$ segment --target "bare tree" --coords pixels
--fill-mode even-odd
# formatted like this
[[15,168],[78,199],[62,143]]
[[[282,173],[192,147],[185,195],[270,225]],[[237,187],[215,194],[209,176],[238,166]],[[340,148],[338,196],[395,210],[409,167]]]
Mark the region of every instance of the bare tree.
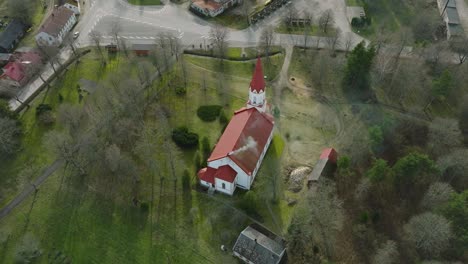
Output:
[[113,37],[115,45],[117,45],[120,50],[120,44],[121,42],[119,40],[119,35],[121,31],[121,27],[120,23],[118,19],[115,19],[112,24],[111,33],[112,37]]
[[468,58],[468,38],[462,38],[464,39],[460,39],[454,40],[450,42],[450,46],[451,50],[455,52],[458,56],[459,62],[459,64],[463,64]]
[[314,236],[313,240],[323,248],[327,258],[332,257],[335,249],[336,236],[343,226],[344,218],[343,202],[336,196],[336,188],[334,183],[324,178],[322,178],[319,182],[316,193],[309,193],[306,198],[307,200],[307,208],[310,218],[310,224]]
[[340,44],[341,30],[338,28],[331,34],[326,39],[329,48],[331,51],[332,55],[335,55],[336,53],[337,46],[341,45]]
[[160,58],[162,58],[164,63],[164,69],[167,69],[169,65],[168,53],[169,45],[167,35],[165,32],[161,32],[158,36],[159,54],[161,55]]
[[294,19],[297,19],[298,17],[298,13],[294,6],[292,5],[288,5],[286,11],[284,18],[284,23],[289,31],[291,30]]
[[94,43],[97,48],[98,51],[101,57],[103,63],[105,60],[101,45],[102,38],[102,34],[99,31],[93,30],[89,33],[89,36]]
[[242,1],[242,13],[243,15],[246,19],[248,24],[250,25],[250,17],[249,19],[250,11],[251,11],[254,4],[252,1],[253,0],[246,0]]
[[436,182],[432,184],[431,184],[428,190],[424,196],[422,200],[421,204],[423,208],[431,209],[435,209],[439,206],[450,200],[450,199],[455,192],[451,186],[449,184],[441,182]]
[[[310,12],[306,11],[305,10],[303,17],[304,21],[305,21],[303,25],[303,31],[304,45],[304,49],[306,49],[307,48],[308,40],[311,34],[313,21],[313,16]],[[309,21],[311,22],[306,22]]]
[[391,240],[387,240],[376,252],[372,259],[372,263],[375,264],[394,264],[398,263],[398,260],[399,254],[396,242]]
[[58,59],[59,51],[60,51],[58,47],[52,46],[38,46],[38,50],[39,50],[42,57],[46,59],[53,70],[55,75],[57,72],[55,64],[56,63],[60,65],[60,63]]
[[347,32],[345,35],[344,44],[345,52],[345,56],[347,56],[353,44],[352,41],[352,34],[351,32]]
[[453,235],[451,230],[450,223],[447,219],[442,216],[427,212],[422,214],[412,217],[404,227],[405,238],[409,241],[413,243],[414,247],[426,256],[430,256],[437,257],[449,245],[449,241]]
[[20,128],[18,126],[17,121],[14,120],[7,117],[0,117],[0,156],[11,154],[13,153],[18,149],[19,145]]
[[140,84],[141,88],[146,88],[152,84],[153,71],[153,67],[150,62],[144,61],[133,61],[136,66],[137,70],[137,74]]
[[221,59],[221,63],[223,62],[228,46],[227,42],[228,34],[228,30],[224,27],[219,25],[215,25],[215,26],[211,28],[209,34],[212,41],[212,45],[214,46],[216,53],[217,56]]
[[322,13],[319,19],[319,26],[323,33],[328,33],[328,31],[330,27],[334,22],[334,15],[332,10],[330,8]]
[[272,27],[268,26],[263,29],[261,33],[259,47],[260,45],[261,50],[265,53],[266,58],[266,62],[268,69],[266,70],[268,70],[271,64],[270,57],[270,53],[274,38],[274,31]]
[[7,5],[8,9],[8,13],[11,17],[19,19],[19,20],[27,25],[31,25],[32,21],[33,13],[35,9],[36,3],[35,1],[27,0],[8,0]]

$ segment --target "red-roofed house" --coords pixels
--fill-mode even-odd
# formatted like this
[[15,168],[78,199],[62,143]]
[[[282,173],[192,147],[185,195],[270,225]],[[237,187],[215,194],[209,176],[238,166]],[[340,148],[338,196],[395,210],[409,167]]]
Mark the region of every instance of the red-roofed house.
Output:
[[215,17],[216,16],[222,13],[226,10],[240,3],[241,3],[242,0],[192,0],[190,7],[190,9],[205,16]]
[[41,59],[38,53],[34,52],[27,52],[23,53],[18,53],[14,55],[14,60],[10,62],[3,67],[3,72],[1,76],[0,75],[1,82],[9,86],[21,87],[28,82],[30,78],[34,73],[32,70],[35,69],[34,65],[41,63]]
[[260,59],[258,59],[250,87],[249,92],[249,99],[247,106],[235,112],[232,118],[208,159],[208,167],[202,169],[198,172],[198,176],[202,185],[230,195],[232,195],[237,187],[249,190],[269,146],[272,139],[274,127],[274,119],[270,114],[266,113],[265,84]]
[[53,46],[57,47],[61,45],[65,37],[72,28],[77,21],[76,17],[74,12],[64,6],[59,7],[54,9],[52,13],[45,21],[41,26],[38,33],[35,37],[37,43],[41,46]]

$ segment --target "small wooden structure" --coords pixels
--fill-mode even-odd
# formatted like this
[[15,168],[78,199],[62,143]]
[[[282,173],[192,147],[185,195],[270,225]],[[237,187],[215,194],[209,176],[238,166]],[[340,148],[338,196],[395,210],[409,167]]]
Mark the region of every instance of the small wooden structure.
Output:
[[328,148],[323,150],[321,155],[319,159],[315,165],[312,172],[310,173],[308,177],[307,184],[309,188],[311,187],[312,183],[317,182],[322,175],[329,172],[333,171],[336,167],[336,166],[338,155],[335,149],[331,148]]
[[137,56],[148,56],[151,50],[154,49],[154,45],[150,44],[133,44],[132,46],[132,50],[134,51]]

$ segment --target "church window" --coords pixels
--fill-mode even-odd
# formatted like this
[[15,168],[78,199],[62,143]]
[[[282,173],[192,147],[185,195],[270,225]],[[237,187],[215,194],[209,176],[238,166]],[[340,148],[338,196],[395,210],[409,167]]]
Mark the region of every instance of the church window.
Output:
[[222,183],[222,188],[225,189],[226,185],[225,187],[225,183]]

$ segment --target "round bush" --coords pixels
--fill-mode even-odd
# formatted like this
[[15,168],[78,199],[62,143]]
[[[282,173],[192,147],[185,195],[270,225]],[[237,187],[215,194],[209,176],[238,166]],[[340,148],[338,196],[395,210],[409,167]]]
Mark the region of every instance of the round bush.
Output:
[[200,106],[197,110],[197,114],[200,119],[206,122],[211,122],[217,119],[220,114],[222,107],[223,106],[217,105],[207,105],[203,106]]
[[199,138],[197,134],[189,131],[187,127],[178,127],[172,131],[172,138],[173,140],[179,147],[184,148],[192,148],[198,146]]

